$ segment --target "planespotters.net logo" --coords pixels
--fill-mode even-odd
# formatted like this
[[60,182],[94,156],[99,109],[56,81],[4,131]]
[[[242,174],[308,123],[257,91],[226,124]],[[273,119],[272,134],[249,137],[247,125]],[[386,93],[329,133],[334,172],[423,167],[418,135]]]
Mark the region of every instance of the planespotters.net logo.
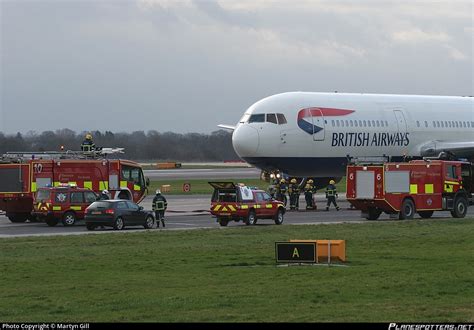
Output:
[[474,324],[406,324],[390,323],[388,329],[389,330],[474,330]]

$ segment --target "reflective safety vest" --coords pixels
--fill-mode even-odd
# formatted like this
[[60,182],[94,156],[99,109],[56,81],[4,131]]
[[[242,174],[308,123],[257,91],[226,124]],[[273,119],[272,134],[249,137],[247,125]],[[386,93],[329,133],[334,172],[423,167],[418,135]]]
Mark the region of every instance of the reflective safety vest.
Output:
[[326,192],[326,197],[336,196],[337,194],[336,187],[333,185],[329,185],[328,187],[327,185]]
[[87,152],[91,152],[91,151],[95,150],[95,145],[91,140],[90,142],[86,140],[86,141],[83,142],[81,146],[81,151]]
[[313,193],[313,189],[314,189],[312,185],[310,184],[306,184],[304,189],[305,193]]
[[161,211],[166,210],[167,206],[167,202],[164,198],[163,196],[155,196],[152,206],[153,211]]

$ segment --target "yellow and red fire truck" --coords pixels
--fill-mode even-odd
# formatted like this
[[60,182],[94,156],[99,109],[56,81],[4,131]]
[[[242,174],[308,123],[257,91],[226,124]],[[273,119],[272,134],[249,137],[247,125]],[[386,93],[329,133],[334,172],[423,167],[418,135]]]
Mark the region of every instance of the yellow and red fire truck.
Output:
[[[139,203],[146,197],[149,180],[145,178],[141,166],[137,163],[132,161],[119,159],[107,159],[108,154],[114,153],[111,147],[109,153],[105,150],[93,153],[75,152],[47,152],[25,153],[5,153],[0,160],[0,210],[5,212],[7,217],[13,222],[23,222],[34,217],[31,213],[33,209],[33,196],[40,187],[55,187],[65,184],[75,185],[82,188],[86,188],[98,193],[105,189],[109,191],[113,198],[127,199]],[[117,148],[121,153],[124,149]]]
[[390,162],[379,164],[353,164],[347,166],[346,181],[347,190],[346,194],[348,202],[361,211],[363,216],[370,220],[377,220],[382,212],[384,212],[400,219],[412,219],[416,212],[423,218],[428,218],[432,216],[434,211],[450,211],[453,217],[460,218],[465,216],[469,205],[473,202],[472,195],[474,191],[474,169],[473,164],[467,162],[442,160],[415,160],[408,162]]

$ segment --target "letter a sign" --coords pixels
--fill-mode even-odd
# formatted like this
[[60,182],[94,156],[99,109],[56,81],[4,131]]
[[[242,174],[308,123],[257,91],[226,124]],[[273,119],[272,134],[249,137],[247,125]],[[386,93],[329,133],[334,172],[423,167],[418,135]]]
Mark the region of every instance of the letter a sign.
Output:
[[300,242],[296,243],[290,242],[275,242],[276,263],[316,263],[316,242]]

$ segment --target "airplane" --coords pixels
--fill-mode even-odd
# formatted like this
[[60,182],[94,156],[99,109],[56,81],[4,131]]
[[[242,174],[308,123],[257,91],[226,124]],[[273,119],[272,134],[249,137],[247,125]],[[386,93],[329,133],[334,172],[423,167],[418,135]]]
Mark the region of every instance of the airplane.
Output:
[[222,128],[233,130],[232,139],[234,150],[241,159],[268,173],[284,173],[290,176],[316,178],[322,188],[331,179],[338,181],[345,175],[346,167],[350,159],[377,157],[385,157],[393,162],[408,158],[435,157],[449,156],[474,160],[474,105],[473,98],[469,96],[437,96],[340,93],[287,92],[266,97],[250,106],[236,125],[217,125]]

